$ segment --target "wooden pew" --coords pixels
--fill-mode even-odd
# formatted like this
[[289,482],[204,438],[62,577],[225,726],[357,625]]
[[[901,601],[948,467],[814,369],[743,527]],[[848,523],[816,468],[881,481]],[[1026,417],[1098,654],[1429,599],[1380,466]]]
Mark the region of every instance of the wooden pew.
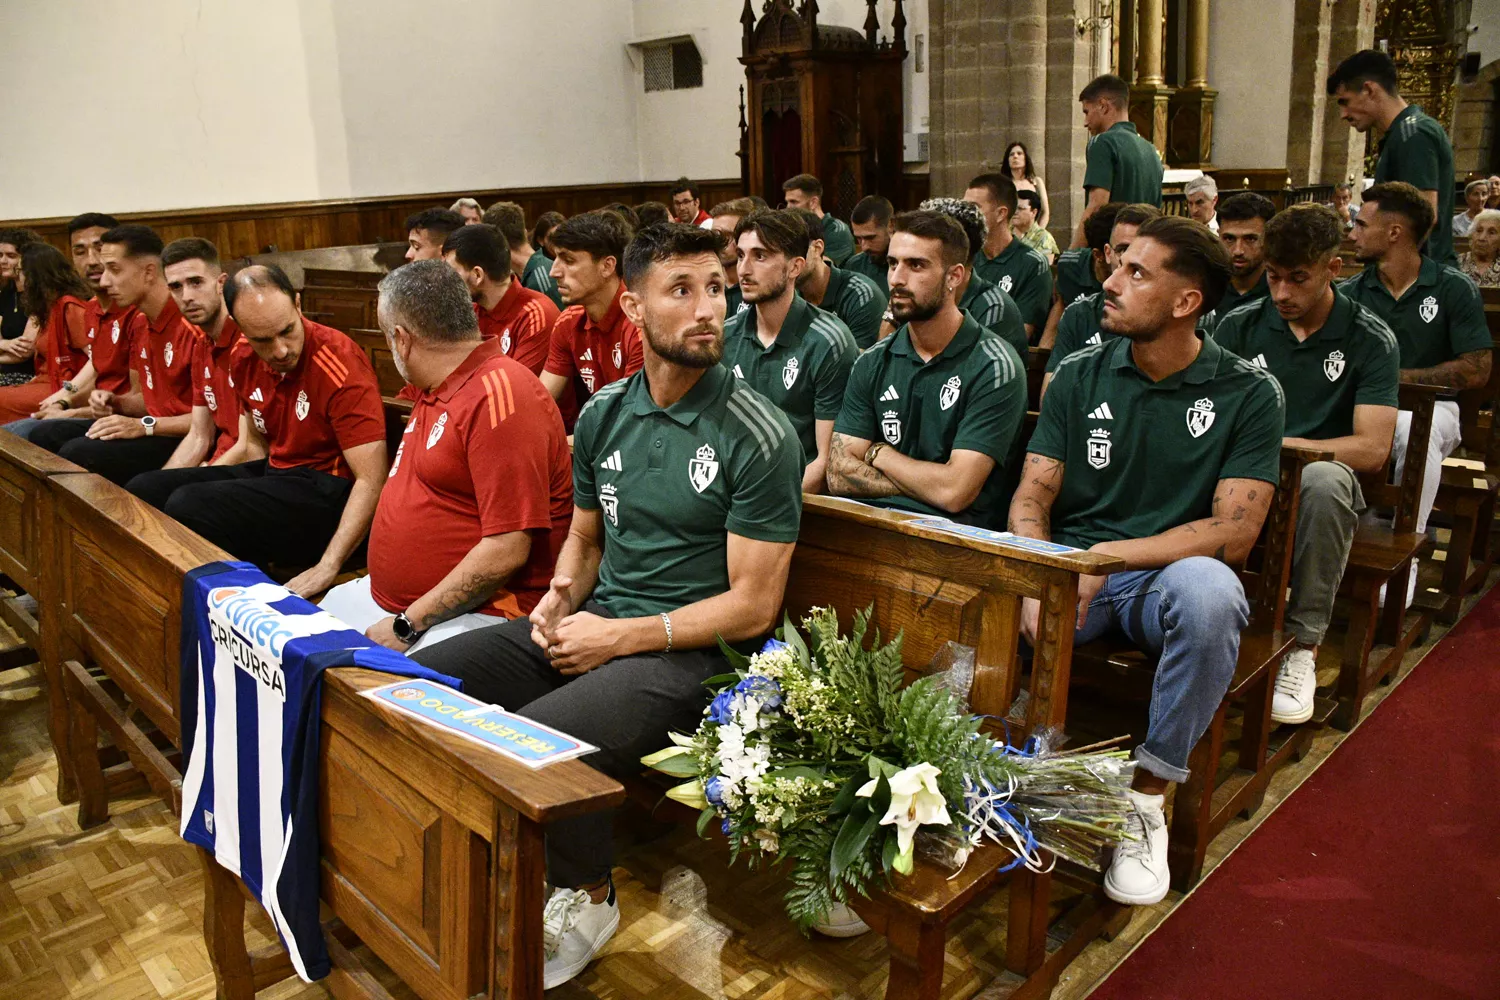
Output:
[[301,291],[301,310],[307,318],[347,333],[355,329],[374,329],[378,327],[376,312],[377,293],[374,288],[351,285],[322,285],[306,284]]
[[343,331],[365,352],[374,369],[383,399],[392,400],[407,386],[392,357],[391,351],[384,334],[372,322],[369,328],[357,327]]
[[[1458,393],[1462,447],[1469,456],[1485,464],[1479,470],[1444,464],[1433,511],[1447,517],[1451,523],[1451,533],[1444,557],[1437,620],[1446,624],[1456,623],[1464,598],[1483,585],[1495,560],[1492,533],[1497,494],[1500,490],[1500,422],[1494,421],[1494,407],[1500,395],[1500,340],[1492,348],[1490,376],[1485,386]],[[1492,323],[1500,318],[1500,314],[1493,314]]]

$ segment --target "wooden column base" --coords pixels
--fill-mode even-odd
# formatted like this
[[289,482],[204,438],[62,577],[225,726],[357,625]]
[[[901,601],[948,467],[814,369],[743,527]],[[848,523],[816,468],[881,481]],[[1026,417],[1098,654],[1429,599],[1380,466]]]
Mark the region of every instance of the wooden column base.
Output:
[[1167,86],[1137,84],[1131,86],[1129,117],[1141,136],[1153,144],[1165,159],[1168,151],[1167,140],[1168,103],[1175,89]]
[[1180,89],[1169,97],[1167,113],[1167,162],[1174,167],[1194,167],[1207,170],[1212,168],[1213,110],[1217,95],[1215,89]]

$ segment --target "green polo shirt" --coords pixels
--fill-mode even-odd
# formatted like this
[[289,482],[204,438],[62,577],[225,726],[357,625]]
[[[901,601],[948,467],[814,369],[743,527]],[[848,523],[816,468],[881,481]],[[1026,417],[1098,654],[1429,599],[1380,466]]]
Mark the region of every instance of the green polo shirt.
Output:
[[1245,294],[1238,293],[1232,283],[1227,286],[1220,302],[1213,311],[1206,316],[1203,325],[1210,331],[1214,329],[1219,318],[1244,305],[1269,296],[1268,281],[1263,270],[1258,280]]
[[877,284],[883,296],[888,296],[888,260],[886,256],[873,257],[867,252],[861,252],[849,258],[843,266],[847,270],[853,271],[869,278]]
[[924,364],[914,348],[906,325],[862,355],[850,375],[844,401],[834,431],[860,440],[882,441],[916,460],[945,463],[954,449],[977,451],[993,458],[996,464],[972,506],[957,516],[902,495],[869,500],[872,504],[945,517],[988,527],[1003,526],[1013,476],[1006,475],[1018,456],[1015,446],[1026,408],[1026,379],[1020,358],[1009,345],[967,316],[945,351]]
[[1400,347],[1400,369],[1424,369],[1451,361],[1466,352],[1491,349],[1493,341],[1487,325],[1481,294],[1472,280],[1458,270],[1424,257],[1417,281],[1396,301],[1381,280],[1378,266],[1369,266],[1357,275],[1341,283],[1340,290],[1370,310],[1391,328]]
[[808,303],[796,294],[776,340],[764,348],[756,334],[757,308],[751,305],[726,322],[722,365],[785,413],[803,449],[806,463],[817,457],[815,421],[835,419],[839,414],[849,374],[860,351],[846,326],[834,315]]
[[522,276],[522,286],[543,293],[553,300],[559,309],[564,308],[557,285],[549,273],[554,262],[543,251],[537,250],[528,260]]
[[850,270],[830,265],[830,277],[820,308],[837,316],[849,330],[860,349],[871,347],[879,337],[880,328],[886,305],[886,295],[872,280]]
[[726,315],[726,321],[741,311],[744,306],[743,293],[738,284],[725,287]]
[[1029,342],[1022,319],[1020,310],[1014,300],[998,286],[971,272],[970,280],[958,304],[960,308],[968,312],[982,326],[1001,337],[1024,359],[1028,351]]
[[1040,330],[1045,324],[1052,297],[1051,263],[1047,256],[1019,239],[1013,239],[1006,249],[993,258],[987,257],[982,249],[973,257],[973,269],[976,274],[999,286],[1014,299],[1020,310],[1023,322]]
[[1055,372],[1063,359],[1085,347],[1102,343],[1116,336],[1102,330],[1104,296],[1102,291],[1085,297],[1065,307],[1060,319],[1054,344],[1046,364],[1046,372]]
[[1239,477],[1278,483],[1283,423],[1281,389],[1270,375],[1221,348],[1210,338],[1204,339],[1198,357],[1185,369],[1154,383],[1134,365],[1131,340],[1119,337],[1073,353],[1059,367],[1045,396],[1037,428],[1026,450],[1066,463],[1062,485],[1051,511],[1052,540],[1084,549],[1103,541],[1149,537],[1212,514],[1212,498],[1219,480]]
[[1060,253],[1056,263],[1056,291],[1065,308],[1082,298],[1102,291],[1102,284],[1095,275],[1092,250],[1086,247],[1066,250]]
[[1421,190],[1435,190],[1437,194],[1436,222],[1423,249],[1426,255],[1443,264],[1456,265],[1450,221],[1455,213],[1455,180],[1453,148],[1446,130],[1417,105],[1408,105],[1394,120],[1384,139],[1374,176],[1375,183],[1403,180]]
[[823,214],[822,221],[824,229],[824,237],[825,255],[837,265],[842,266],[855,253],[855,243],[852,231],[848,225],[830,214]]
[[1322,440],[1352,435],[1355,405],[1397,406],[1399,374],[1397,343],[1390,329],[1375,315],[1336,290],[1334,305],[1323,327],[1303,341],[1299,341],[1268,296],[1223,315],[1213,337],[1220,346],[1275,376],[1287,397],[1285,436]]
[[789,422],[771,403],[719,366],[712,366],[682,399],[663,410],[652,400],[644,371],[599,389],[585,405],[575,426],[573,461],[575,506],[603,512],[604,547],[593,598],[615,617],[638,617],[668,612],[728,591],[726,533],[778,544],[796,541],[800,527],[802,456]]
[[1135,126],[1129,122],[1117,122],[1109,129],[1091,139],[1087,147],[1085,176],[1083,182],[1086,195],[1092,187],[1110,191],[1109,200],[1113,202],[1142,203],[1161,208],[1164,165],[1154,146],[1139,135]]

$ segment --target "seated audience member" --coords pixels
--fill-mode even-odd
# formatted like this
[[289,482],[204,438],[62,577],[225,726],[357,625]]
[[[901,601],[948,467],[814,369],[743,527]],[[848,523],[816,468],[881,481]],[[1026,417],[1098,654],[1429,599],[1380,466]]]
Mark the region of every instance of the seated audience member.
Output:
[[1335,186],[1330,206],[1338,217],[1346,232],[1353,229],[1354,222],[1354,212],[1352,208],[1353,191],[1351,183],[1340,183]]
[[671,207],[675,220],[684,224],[706,228],[711,218],[710,214],[703,210],[697,185],[686,177],[681,177],[673,185],[669,192]]
[[1049,266],[1056,260],[1059,251],[1056,241],[1049,231],[1036,222],[1037,215],[1040,210],[1040,197],[1034,190],[1018,190],[1016,213],[1012,223],[1012,231],[1016,239],[1046,256]]
[[747,308],[729,319],[724,328],[723,365],[785,413],[800,442],[805,464],[801,488],[808,493],[823,493],[833,425],[843,401],[847,379],[859,349],[847,326],[838,316],[809,303],[797,290],[810,253],[807,224],[797,210],[757,211],[740,220],[735,233],[740,279]]
[[836,265],[842,267],[854,253],[855,246],[853,234],[848,225],[824,211],[821,202],[824,187],[814,175],[804,173],[795,176],[784,182],[783,189],[786,208],[805,209],[820,217],[824,225],[825,254]]
[[1500,209],[1500,175],[1492,175],[1487,179],[1488,185],[1488,195],[1486,201],[1486,208],[1491,209]]
[[856,204],[851,216],[851,230],[858,252],[849,258],[844,267],[871,279],[879,287],[882,297],[888,296],[887,279],[888,262],[886,255],[891,233],[891,221],[894,211],[890,200],[871,194],[863,198]]
[[[1029,349],[1020,311],[1013,299],[997,285],[988,282],[973,271],[971,258],[965,263],[964,274],[956,289],[956,297],[959,308],[973,317],[982,327],[996,334],[1013,347],[1019,357],[1025,357]],[[969,202],[950,198],[924,200],[919,207],[921,211],[936,211],[958,222],[973,247],[983,245],[985,224],[978,207]],[[889,306],[887,310],[887,323],[894,332],[895,318]]]
[[1465,238],[1469,236],[1475,221],[1480,213],[1485,209],[1489,190],[1489,182],[1483,179],[1468,182],[1465,188],[1466,211],[1453,216],[1451,223],[1453,236],[1457,238]]
[[970,181],[963,199],[978,206],[987,228],[985,242],[973,257],[973,269],[976,274],[1003,289],[1017,303],[1029,339],[1038,335],[1044,327],[1052,296],[1051,262],[1045,255],[1014,237],[1010,225],[1016,209],[1016,190],[1009,178],[1001,174],[982,174]]
[[719,253],[721,265],[725,273],[726,317],[732,317],[745,307],[742,293],[738,283],[737,260],[737,246],[735,240],[735,232],[740,220],[757,210],[749,199],[739,198],[717,204],[710,211],[712,229],[724,236]]
[[[575,430],[573,462],[574,516],[548,591],[529,616],[449,639],[412,657],[422,665],[462,679],[466,692],[598,746],[584,761],[605,773],[621,778],[641,772],[640,757],[665,745],[669,731],[692,732],[709,698],[703,681],[728,669],[716,643],[758,644],[776,625],[800,520],[802,456],[791,427],[775,407],[720,365],[723,310],[717,234],[683,226],[659,225],[641,231],[624,255],[625,309],[646,340],[644,369],[596,394],[585,407]],[[551,989],[576,976],[612,936],[620,919],[611,873],[614,858],[611,813],[597,812],[551,823],[546,830],[547,880],[555,888],[544,909],[544,988]]]
[[546,253],[532,245],[525,223],[524,210],[516,202],[497,202],[486,211],[483,221],[499,230],[506,239],[511,259],[511,273],[520,275],[522,286],[546,295],[558,309],[562,309],[562,301],[551,275],[552,259]]
[[[1413,185],[1397,181],[1373,185],[1365,190],[1353,233],[1357,259],[1366,267],[1341,286],[1352,300],[1366,307],[1392,328],[1399,348],[1401,382],[1443,386],[1455,391],[1483,387],[1490,375],[1492,339],[1487,326],[1482,299],[1474,283],[1456,269],[1422,254],[1421,248],[1436,220],[1429,201]],[[1441,399],[1435,403],[1428,446],[1425,476],[1415,530],[1424,532],[1440,483],[1442,462],[1460,443],[1460,416],[1457,402]],[[1404,410],[1397,421],[1392,457],[1396,476],[1402,473],[1412,414]]]
[[829,492],[883,506],[941,516],[976,525],[999,527],[1005,513],[1008,468],[1013,469],[1017,440],[1026,408],[1026,379],[1016,351],[958,307],[958,289],[968,269],[970,241],[959,222],[940,212],[924,210],[897,215],[889,250],[892,311],[902,327],[857,359],[848,381],[844,402],[834,426],[828,472]]
[[1216,215],[1219,194],[1216,182],[1212,176],[1202,175],[1191,180],[1183,187],[1189,217],[1205,225],[1215,233],[1219,233],[1219,221]]
[[1264,196],[1251,192],[1240,192],[1227,197],[1218,211],[1218,234],[1231,255],[1232,272],[1230,282],[1219,305],[1204,323],[1205,327],[1212,330],[1216,317],[1224,315],[1241,305],[1260,299],[1269,294],[1265,273],[1264,244],[1266,226],[1276,213],[1274,205]]
[[1117,76],[1106,74],[1095,78],[1078,94],[1086,130],[1089,134],[1083,183],[1087,201],[1072,242],[1073,247],[1084,246],[1082,222],[1100,206],[1112,201],[1145,204],[1159,209],[1162,204],[1163,161],[1155,147],[1141,136],[1129,118],[1130,96],[1129,85]]
[[874,282],[852,271],[834,266],[825,256],[823,221],[810,211],[802,209],[788,209],[806,228],[809,238],[806,265],[797,278],[797,292],[810,304],[836,315],[853,336],[860,349],[869,348],[879,339],[881,322],[886,306],[886,296]]
[[1482,287],[1500,287],[1500,209],[1486,209],[1476,220],[1470,232],[1469,250],[1460,256],[1460,270]]
[[667,205],[657,201],[646,201],[633,208],[642,228],[647,226],[676,220]]
[[555,249],[550,242],[550,235],[553,229],[567,218],[561,213],[554,211],[541,213],[531,233],[531,245],[550,259],[555,260]]
[[598,390],[637,371],[643,362],[639,331],[620,306],[625,287],[620,278],[619,264],[631,235],[622,219],[613,213],[595,212],[574,216],[553,229],[549,236],[558,251],[551,272],[566,306],[553,327],[550,351],[540,378],[562,410],[566,426],[571,428],[579,408]]
[[[1278,482],[1283,423],[1281,391],[1273,377],[1200,335],[1194,327],[1216,303],[1230,277],[1229,253],[1205,225],[1178,217],[1158,217],[1143,224],[1118,269],[1105,281],[1105,327],[1118,336],[1070,355],[1060,367],[1043,406],[1010,510],[1010,531],[1122,558],[1128,569],[1105,577],[1080,577],[1076,644],[1119,630],[1158,660],[1145,740],[1137,747],[1130,838],[1116,848],[1103,885],[1109,898],[1131,906],[1160,902],[1169,886],[1164,794],[1170,783],[1187,780],[1190,754],[1213,717],[1232,680],[1249,605],[1232,566],[1245,559],[1259,534]],[[1022,601],[1022,632],[1035,641],[1039,607],[1034,599]]]
[[1102,290],[1102,283],[1109,275],[1106,256],[1110,231],[1113,227],[1114,215],[1125,203],[1111,202],[1095,208],[1089,219],[1101,212],[1108,213],[1091,229],[1085,220],[1083,245],[1061,251],[1056,259],[1054,294],[1044,330],[1037,346],[1050,349],[1054,346],[1061,317],[1067,307]]
[[515,359],[506,357],[495,337],[483,338],[465,284],[431,262],[416,262],[383,278],[376,314],[402,376],[419,392],[369,529],[368,575],[333,588],[319,605],[375,642],[401,652],[413,652],[467,631],[528,614],[546,592],[572,516],[570,459],[561,417],[539,379]]
[[22,251],[28,246],[41,241],[38,235],[27,229],[0,229],[0,386],[14,386],[30,382],[36,373],[32,359],[34,337],[18,344],[31,325],[31,319],[23,303],[19,281]]
[[1213,338],[1222,347],[1276,376],[1285,397],[1284,445],[1333,452],[1333,461],[1311,463],[1303,470],[1286,625],[1297,644],[1279,665],[1271,716],[1276,722],[1301,723],[1312,717],[1316,684],[1316,654],[1330,624],[1334,605],[1364,501],[1357,474],[1378,472],[1387,460],[1396,423],[1399,354],[1394,335],[1383,321],[1335,288],[1343,229],[1335,213],[1323,206],[1300,205],[1276,215],[1265,230],[1264,256],[1271,287],[1268,296],[1223,313]]
[[0,342],[0,352],[17,359],[29,354],[28,361],[34,361],[34,375],[30,381],[0,388],[0,421],[8,422],[27,418],[43,400],[75,376],[87,363],[86,299],[91,298],[91,290],[59,250],[47,243],[35,242],[23,249],[17,280],[23,308],[30,319],[21,337]]
[[[101,253],[105,267],[100,286],[118,304],[137,308],[120,340],[127,344],[131,378],[128,392],[115,392],[103,387],[103,379],[90,396],[91,408],[107,414],[92,421],[60,420],[46,422],[30,431],[30,441],[122,485],[141,472],[162,468],[190,429],[193,394],[193,360],[199,337],[197,330],[183,317],[167,287],[163,272],[161,239],[151,228],[129,223],[103,233]],[[100,342],[96,337],[94,351],[97,365]]]
[[1018,192],[1031,191],[1038,195],[1037,203],[1039,207],[1036,213],[1035,223],[1044,228],[1050,223],[1050,204],[1045,183],[1036,171],[1028,150],[1024,143],[1012,141],[1007,148],[1004,160],[1005,168],[1000,172],[1010,177]]
[[408,248],[405,255],[407,261],[441,258],[441,247],[447,236],[466,225],[464,218],[455,211],[439,208],[431,208],[413,214],[407,218],[405,224],[408,235]]
[[240,409],[238,440],[216,466],[156,471],[135,477],[126,488],[236,557],[260,566],[312,566],[292,578],[285,586],[304,598],[327,590],[366,534],[388,471],[384,412],[377,380],[364,351],[342,332],[303,318],[296,305],[296,292],[286,274],[273,265],[253,265],[236,272],[225,285],[225,302],[249,347],[233,355],[232,380]]
[[605,206],[601,211],[611,212],[617,215],[626,223],[630,238],[640,227],[639,218],[631,207],[623,203],[617,202]]
[[463,280],[470,293],[482,336],[497,341],[500,354],[513,358],[534,374],[540,374],[548,355],[552,328],[560,312],[545,294],[525,287],[512,273],[512,258],[505,236],[494,226],[482,224],[475,226],[466,226],[449,235],[443,246],[443,259]]
[[459,215],[467,226],[483,222],[483,213],[477,200],[472,198],[465,197],[457,200],[450,206],[449,210]]

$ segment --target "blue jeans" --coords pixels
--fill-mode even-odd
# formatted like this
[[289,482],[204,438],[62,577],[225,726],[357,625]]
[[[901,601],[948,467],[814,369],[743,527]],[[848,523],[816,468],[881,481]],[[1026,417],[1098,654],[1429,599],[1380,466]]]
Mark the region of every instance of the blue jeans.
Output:
[[5,424],[0,428],[28,441],[30,433],[38,426],[45,422],[41,420],[27,418]]
[[1146,739],[1133,753],[1140,767],[1154,775],[1176,783],[1187,780],[1189,753],[1209,726],[1232,680],[1236,666],[1241,631],[1248,622],[1248,604],[1236,573],[1223,563],[1208,557],[1187,557],[1159,570],[1128,571],[1110,575],[1090,605],[1085,625],[1075,633],[1075,645],[1091,641],[1118,630],[1144,651],[1157,656]]

